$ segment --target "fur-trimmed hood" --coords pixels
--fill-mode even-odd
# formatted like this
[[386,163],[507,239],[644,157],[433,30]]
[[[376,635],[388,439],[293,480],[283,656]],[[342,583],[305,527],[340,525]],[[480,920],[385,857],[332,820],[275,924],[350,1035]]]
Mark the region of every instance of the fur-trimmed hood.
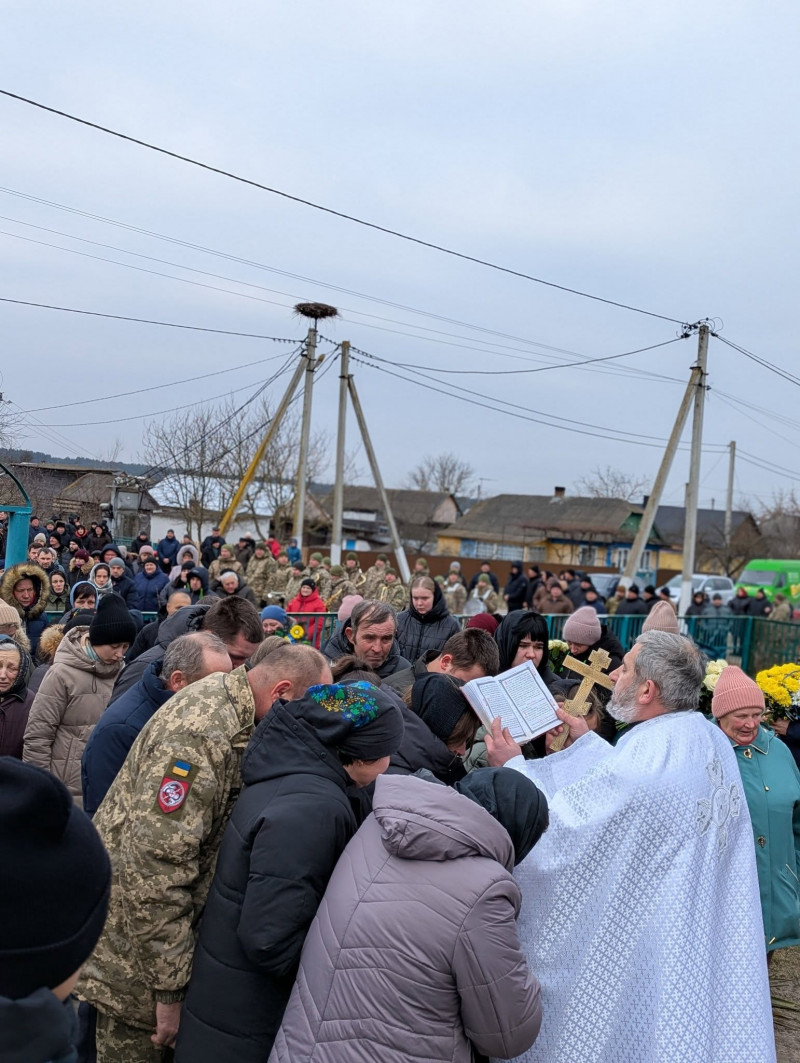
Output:
[[[26,620],[35,620],[45,612],[50,592],[50,585],[48,577],[44,570],[34,563],[25,561],[14,565],[6,570],[0,583],[0,596],[19,613],[20,617]],[[18,581],[27,577],[32,580],[37,597],[32,606],[26,612],[13,594],[13,588]]]

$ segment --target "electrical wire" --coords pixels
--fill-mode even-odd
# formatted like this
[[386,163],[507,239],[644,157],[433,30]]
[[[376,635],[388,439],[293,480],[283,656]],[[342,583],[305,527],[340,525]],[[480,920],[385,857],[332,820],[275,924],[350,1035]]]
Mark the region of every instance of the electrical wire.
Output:
[[722,336],[716,336],[720,341],[733,349],[737,351],[750,360],[772,372],[788,382],[800,387],[800,378],[771,362]]
[[214,334],[256,339],[282,343],[295,343],[300,342],[295,338],[274,337],[262,334],[244,332],[185,324],[117,314],[75,308],[0,296],[0,302],[36,308],[41,308],[74,314],[174,328]]
[[629,304],[592,294],[547,280],[462,252],[390,228],[326,206],[170,150],[69,113],[4,89],[0,89],[0,94],[39,109],[136,145],[280,197],[293,202],[350,222],[438,252],[463,261],[467,261],[496,271],[583,298],[636,313],[682,325],[684,320],[643,309]]

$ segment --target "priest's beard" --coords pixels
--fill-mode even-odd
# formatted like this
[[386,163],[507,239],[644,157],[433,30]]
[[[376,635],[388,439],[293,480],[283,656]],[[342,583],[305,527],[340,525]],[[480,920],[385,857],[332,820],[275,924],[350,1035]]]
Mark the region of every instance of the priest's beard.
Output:
[[631,723],[636,720],[638,713],[636,702],[636,684],[631,684],[623,691],[619,692],[615,689],[606,707],[609,714],[616,720],[623,723]]

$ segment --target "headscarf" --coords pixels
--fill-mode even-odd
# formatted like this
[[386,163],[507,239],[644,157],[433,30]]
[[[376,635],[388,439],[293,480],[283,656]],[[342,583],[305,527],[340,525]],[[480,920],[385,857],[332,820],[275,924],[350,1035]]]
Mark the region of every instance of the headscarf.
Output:
[[440,673],[427,673],[416,680],[412,686],[411,710],[422,719],[433,733],[443,742],[447,742],[458,722],[465,713],[472,711],[469,702],[461,692],[459,682],[449,675]]
[[27,651],[9,635],[0,635],[0,652],[11,650],[18,652],[20,660],[19,673],[11,688],[2,697],[13,696],[24,697],[29,678],[33,670],[33,662]]
[[377,760],[396,752],[403,737],[404,727],[402,712],[396,701],[385,692],[369,683],[361,681],[347,684],[321,684],[310,687],[302,701],[302,709],[298,714],[310,723],[318,739],[324,745],[334,747],[346,756],[366,760]]
[[507,831],[513,844],[515,855],[515,865],[520,863],[530,852],[549,825],[549,815],[546,797],[525,775],[511,768],[482,768],[473,771],[453,786],[456,791],[474,801],[492,815]]

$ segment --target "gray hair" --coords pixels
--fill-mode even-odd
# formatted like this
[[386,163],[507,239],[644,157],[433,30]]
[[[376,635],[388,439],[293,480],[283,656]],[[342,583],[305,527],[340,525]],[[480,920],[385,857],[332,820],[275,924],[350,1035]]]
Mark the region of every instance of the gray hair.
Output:
[[668,712],[694,710],[698,708],[700,692],[706,669],[706,657],[698,647],[687,637],[669,632],[650,630],[640,635],[635,642],[641,647],[634,664],[634,674],[639,682],[652,681],[659,690],[661,701]]
[[185,677],[188,683],[194,682],[203,676],[205,669],[205,655],[206,651],[224,654],[228,653],[227,647],[220,637],[210,632],[195,632],[178,637],[168,645],[162,663],[162,679],[166,682],[175,671],[180,671]]
[[352,611],[350,619],[350,626],[354,636],[360,627],[373,626],[391,620],[396,628],[396,612],[390,605],[372,600],[367,600],[357,604]]
[[225,570],[227,571],[222,572],[219,578],[220,583],[228,577],[234,578],[238,584],[239,579],[238,575],[234,572],[230,570]]

